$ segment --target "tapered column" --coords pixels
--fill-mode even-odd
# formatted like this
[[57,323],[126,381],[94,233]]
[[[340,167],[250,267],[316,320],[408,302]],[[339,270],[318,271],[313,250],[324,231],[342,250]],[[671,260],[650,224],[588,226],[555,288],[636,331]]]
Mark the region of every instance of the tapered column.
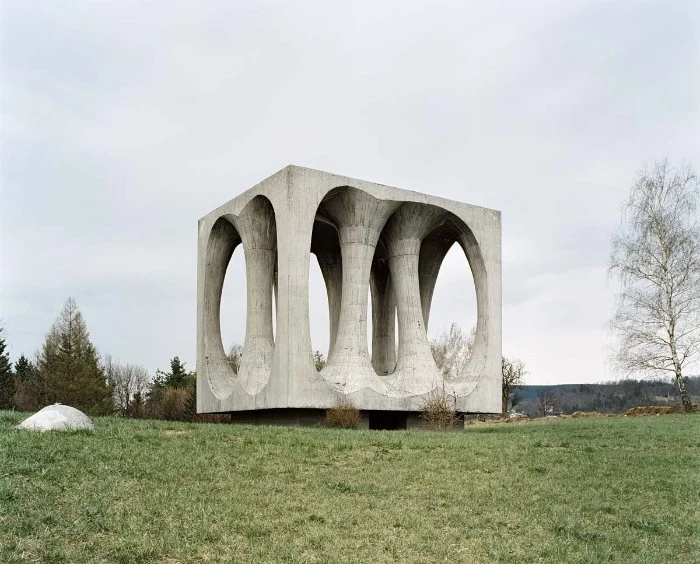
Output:
[[420,296],[424,326],[426,333],[428,329],[431,305],[434,291],[438,274],[443,261],[447,253],[454,243],[454,239],[437,238],[429,237],[422,241],[420,251],[418,270],[419,276]]
[[390,384],[405,394],[414,395],[427,393],[436,388],[442,380],[433,359],[426,333],[420,295],[419,274],[419,258],[422,239],[439,225],[444,216],[444,211],[432,206],[406,203],[393,216],[386,229],[387,250],[398,315],[399,341],[397,364],[394,375],[389,379]]
[[394,371],[396,363],[395,318],[396,307],[393,289],[391,282],[388,264],[385,260],[375,260],[372,266],[370,284],[372,304],[372,365],[376,373],[380,375],[390,374]]
[[371,365],[367,345],[367,312],[370,270],[377,241],[382,228],[391,214],[399,206],[397,202],[379,200],[359,190],[348,187],[341,189],[327,201],[322,204],[323,212],[337,225],[342,259],[342,283],[340,317],[335,345],[322,374],[326,381],[348,394],[368,387],[386,394],[386,386],[377,376]]
[[340,317],[342,290],[342,263],[341,250],[337,233],[334,227],[320,222],[316,222],[313,233],[311,250],[316,256],[326,287],[329,311],[329,342],[328,357],[332,354],[336,340]]
[[242,361],[238,374],[240,384],[246,392],[252,395],[259,393],[265,386],[270,376],[274,351],[272,316],[272,299],[277,257],[276,232],[274,212],[268,200],[262,197],[255,197],[235,221],[243,243],[246,267],[247,301],[246,331]]

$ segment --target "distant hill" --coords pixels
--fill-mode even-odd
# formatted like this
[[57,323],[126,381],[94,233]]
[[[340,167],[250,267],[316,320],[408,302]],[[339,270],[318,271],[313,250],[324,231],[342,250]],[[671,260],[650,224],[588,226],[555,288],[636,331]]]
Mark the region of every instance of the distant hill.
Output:
[[[577,411],[597,411],[603,413],[618,413],[630,408],[645,405],[677,405],[681,403],[676,386],[669,381],[655,380],[638,380],[628,379],[615,382],[596,384],[535,385],[518,386],[517,394],[522,398],[516,409],[533,417],[538,415],[539,395],[547,391],[552,392],[554,396],[552,404],[555,412],[570,414]],[[700,403],[700,375],[685,378],[687,389],[694,404]]]

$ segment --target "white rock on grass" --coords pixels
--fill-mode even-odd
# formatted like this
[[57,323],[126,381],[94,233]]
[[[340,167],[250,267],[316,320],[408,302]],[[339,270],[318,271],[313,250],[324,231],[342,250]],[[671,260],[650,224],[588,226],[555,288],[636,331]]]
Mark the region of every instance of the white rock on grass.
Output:
[[90,419],[81,411],[69,406],[56,403],[42,409],[19,424],[18,428],[38,431],[61,430],[77,430],[81,429],[94,430],[94,426]]

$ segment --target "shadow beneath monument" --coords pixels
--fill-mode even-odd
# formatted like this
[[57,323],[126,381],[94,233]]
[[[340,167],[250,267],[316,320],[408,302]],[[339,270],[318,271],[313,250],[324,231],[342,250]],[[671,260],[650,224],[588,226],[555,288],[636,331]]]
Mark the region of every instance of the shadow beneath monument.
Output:
[[362,414],[367,417],[370,430],[407,430],[407,412],[383,411],[367,411]]

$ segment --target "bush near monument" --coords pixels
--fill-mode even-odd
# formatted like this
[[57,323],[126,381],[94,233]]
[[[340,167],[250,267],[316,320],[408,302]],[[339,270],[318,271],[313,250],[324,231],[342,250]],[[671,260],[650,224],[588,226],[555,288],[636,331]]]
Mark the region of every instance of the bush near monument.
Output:
[[353,429],[357,428],[361,421],[361,411],[348,400],[343,400],[336,406],[327,410],[325,416],[325,421],[328,426],[346,429]]
[[426,426],[435,430],[446,430],[463,424],[459,417],[455,407],[456,403],[456,399],[444,390],[435,390],[429,394],[424,403],[422,411],[419,416]]
[[147,417],[158,419],[189,421],[194,421],[196,414],[196,373],[187,371],[185,365],[177,355],[170,361],[170,372],[158,371],[148,393],[145,412]]

